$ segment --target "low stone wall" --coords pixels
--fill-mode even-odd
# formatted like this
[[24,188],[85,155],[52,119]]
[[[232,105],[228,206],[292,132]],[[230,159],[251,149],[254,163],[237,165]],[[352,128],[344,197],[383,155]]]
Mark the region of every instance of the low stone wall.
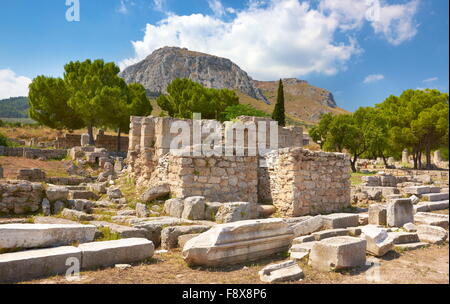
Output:
[[[111,135],[106,135],[102,132],[99,132],[95,138],[95,148],[104,148],[110,151],[117,151],[117,136]],[[65,137],[58,137],[55,142],[55,147],[61,149],[70,149],[76,147],[81,146],[81,135],[77,134],[65,134]],[[127,136],[121,136],[121,145],[120,152],[128,152],[129,141]]]
[[422,176],[426,175],[430,176],[433,181],[439,180],[440,181],[444,180],[448,181],[449,179],[449,170],[424,170],[402,169],[384,169],[381,171],[383,171],[388,174],[391,175],[399,177],[407,177],[408,180],[413,180],[420,176]]
[[23,214],[31,212],[35,212],[39,210],[41,202],[44,196],[44,189],[41,183],[34,183],[26,181],[2,181],[0,184],[0,213],[9,214]]
[[278,154],[270,152],[267,156],[268,175],[270,179],[263,182],[270,185],[271,198],[278,212],[285,216],[298,216],[302,215],[323,213],[335,211],[350,206],[350,181],[351,173],[350,163],[348,157],[344,154],[338,153],[315,152],[299,148],[280,149]]
[[84,177],[50,177],[46,178],[46,183],[50,184],[59,185],[69,185],[74,186],[79,185],[82,183],[90,183],[94,181],[95,180],[94,178]]
[[63,149],[36,149],[24,147],[8,147],[0,146],[0,156],[20,157],[24,157],[30,159],[36,159],[40,158],[51,159],[61,159],[65,158],[67,154],[67,150]]

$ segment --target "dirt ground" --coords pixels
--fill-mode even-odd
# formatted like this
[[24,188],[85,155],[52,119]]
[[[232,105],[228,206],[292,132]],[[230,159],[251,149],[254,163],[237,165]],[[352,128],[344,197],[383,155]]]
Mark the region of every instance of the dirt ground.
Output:
[[[239,265],[216,269],[198,267],[190,268],[185,263],[179,250],[167,253],[156,253],[152,259],[127,269],[110,268],[94,271],[82,272],[80,282],[69,282],[62,276],[24,282],[26,284],[110,284],[262,284],[257,273],[266,265],[287,260],[280,255],[254,264]],[[449,246],[446,244],[441,246],[436,246],[400,253],[392,251],[380,259],[368,256],[367,261],[367,266],[344,272],[320,272],[313,269],[301,261],[300,265],[305,274],[305,280],[290,284],[375,284],[379,283],[398,284],[449,284]]]
[[29,159],[21,157],[12,157],[0,156],[0,164],[3,168],[4,172],[4,179],[16,179],[17,175],[17,171],[20,169],[26,169],[37,168],[41,169],[45,171],[48,177],[64,177],[68,175],[64,167],[65,161],[56,161],[58,160],[50,161],[42,161],[35,159]]

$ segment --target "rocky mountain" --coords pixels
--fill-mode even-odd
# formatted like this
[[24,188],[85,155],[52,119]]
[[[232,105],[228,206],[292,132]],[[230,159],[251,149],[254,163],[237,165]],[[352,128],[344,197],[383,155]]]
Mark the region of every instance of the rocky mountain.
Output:
[[187,78],[199,83],[207,87],[220,89],[225,88],[236,90],[241,92],[251,97],[268,103],[267,99],[257,87],[251,77],[238,66],[228,59],[198,52],[190,51],[184,48],[172,47],[165,47],[155,51],[142,61],[125,69],[121,74],[127,83],[132,83],[136,82],[141,84],[147,89],[149,96],[157,96],[162,93],[166,93],[166,88],[171,82],[177,78]]

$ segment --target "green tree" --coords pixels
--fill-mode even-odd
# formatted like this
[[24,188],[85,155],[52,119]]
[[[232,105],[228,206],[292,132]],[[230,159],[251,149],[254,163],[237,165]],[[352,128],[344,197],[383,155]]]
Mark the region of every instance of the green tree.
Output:
[[269,115],[263,111],[259,110],[252,106],[247,104],[237,104],[239,105],[228,106],[225,110],[223,114],[224,114],[224,120],[229,121],[230,121],[240,116],[244,116],[265,117],[269,117]]
[[41,76],[37,76],[29,86],[29,116],[38,122],[51,128],[61,130],[63,129],[74,130],[84,127],[84,122],[80,117],[68,103],[70,97],[70,93],[63,79]]
[[278,88],[277,99],[274,110],[272,115],[272,119],[276,121],[277,121],[280,126],[285,126],[286,124],[285,110],[284,93],[283,83],[281,79],[280,79]]
[[330,125],[333,119],[333,117],[331,113],[324,113],[326,114],[322,114],[318,125],[314,126],[309,129],[309,134],[312,140],[320,145],[321,149],[322,149],[327,137],[329,130]]
[[163,94],[158,97],[157,102],[161,109],[166,112],[169,116],[179,118],[192,118],[193,113],[202,113],[202,118],[209,119],[214,119],[219,120],[223,119],[223,113],[228,106],[236,105],[239,104],[239,99],[235,93],[236,92],[226,89],[216,89],[206,88],[199,84],[188,79],[175,79],[172,83],[168,85],[167,90],[168,94]]
[[[68,102],[69,106],[80,116],[88,130],[91,145],[94,145],[93,132],[93,127],[102,125],[109,121],[111,104],[117,102],[121,98],[126,98],[127,85],[123,79],[118,76],[120,69],[113,63],[106,63],[102,60],[87,60],[83,62],[70,62],[65,67],[64,79],[70,94]],[[111,95],[115,97],[112,102]]]

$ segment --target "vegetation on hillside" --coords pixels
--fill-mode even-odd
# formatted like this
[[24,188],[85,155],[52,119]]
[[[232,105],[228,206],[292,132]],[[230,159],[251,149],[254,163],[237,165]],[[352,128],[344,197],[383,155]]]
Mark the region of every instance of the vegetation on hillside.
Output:
[[[309,134],[314,141],[320,144],[321,148],[327,151],[337,151],[341,152],[345,150],[351,154],[352,171],[356,172],[356,163],[359,158],[373,158],[380,157],[384,159],[386,166],[388,157],[394,157],[399,158],[403,149],[408,149],[413,156],[415,169],[431,168],[431,152],[449,145],[449,113],[448,94],[433,90],[426,90],[406,90],[399,96],[390,96],[384,102],[372,107],[359,108],[355,113],[335,116],[328,114],[323,115],[318,125],[311,128]],[[426,166],[422,165],[422,155],[426,155]]]
[[13,97],[6,99],[0,100],[0,117],[5,118],[28,118],[28,98],[26,97]]
[[272,115],[272,119],[278,122],[279,125],[284,127],[286,125],[285,108],[284,94],[283,83],[281,79],[280,79],[278,88],[277,99],[274,110]]

